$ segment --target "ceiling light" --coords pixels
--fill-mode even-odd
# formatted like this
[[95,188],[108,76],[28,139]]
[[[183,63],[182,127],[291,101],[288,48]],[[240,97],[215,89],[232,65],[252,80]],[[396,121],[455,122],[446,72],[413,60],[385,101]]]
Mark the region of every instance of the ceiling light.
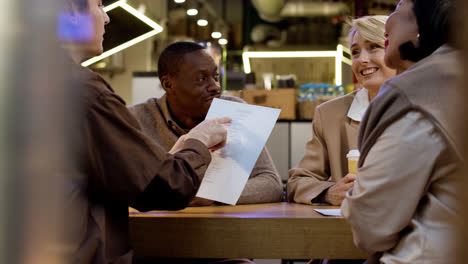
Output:
[[207,26],[208,25],[208,21],[205,19],[200,19],[197,21],[197,25],[202,26]]
[[222,33],[220,32],[214,31],[216,32],[212,32],[211,34],[211,37],[215,39],[218,39],[222,37]]
[[209,16],[208,16],[206,8],[202,5],[201,6],[200,4],[199,9],[200,10],[198,16],[197,25],[198,25],[203,27],[208,25],[208,20]]
[[198,14],[198,10],[194,8],[189,9],[187,11],[187,15],[192,16],[196,16]]
[[180,3],[184,3],[186,1],[184,0],[174,0],[174,2],[180,4]]
[[129,13],[133,15],[140,20],[148,25],[153,28],[153,30],[133,39],[126,42],[105,52],[98,56],[89,59],[85,61],[80,65],[86,67],[92,64],[127,48],[134,45],[155,35],[163,31],[162,27],[152,20],[138,11],[134,8],[126,3],[126,0],[121,0],[105,7],[104,6],[104,11],[107,12],[115,8],[120,7],[127,11]]
[[328,57],[335,58],[335,81],[336,85],[342,85],[342,74],[341,63],[345,63],[351,65],[351,61],[343,56],[343,52],[349,53],[349,49],[347,49],[341,45],[338,45],[336,51],[264,51],[252,52],[246,51],[242,53],[244,68],[244,73],[251,73],[250,58],[303,58],[310,57],[314,58],[321,57]]
[[195,16],[198,15],[198,10],[194,8],[189,9],[187,11],[187,15],[191,16]]
[[225,31],[223,31],[224,26],[224,22],[221,20],[216,20],[213,24],[213,32],[211,33],[211,37],[215,39],[218,39],[222,37],[224,32],[225,35]]
[[198,1],[192,0],[188,0],[185,5],[186,5],[187,11],[187,15],[192,16],[196,16],[199,12],[199,5]]
[[104,7],[103,9],[106,13],[107,12],[120,6],[120,5],[125,1],[121,0],[119,1],[118,1]]
[[227,41],[229,40],[222,38],[218,40],[218,43],[221,45],[225,45],[229,42]]

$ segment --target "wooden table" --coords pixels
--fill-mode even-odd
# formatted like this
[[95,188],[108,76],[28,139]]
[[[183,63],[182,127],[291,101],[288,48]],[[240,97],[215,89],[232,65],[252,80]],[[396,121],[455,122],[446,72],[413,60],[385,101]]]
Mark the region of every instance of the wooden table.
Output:
[[366,258],[367,254],[353,246],[352,234],[349,227],[342,217],[325,217],[315,212],[313,208],[338,208],[329,206],[314,206],[284,203],[226,206],[193,207],[174,212],[168,211],[155,211],[146,213],[130,212],[130,224],[132,245],[138,258],[162,257],[167,258],[255,258],[278,259],[301,259],[318,258],[347,259]]

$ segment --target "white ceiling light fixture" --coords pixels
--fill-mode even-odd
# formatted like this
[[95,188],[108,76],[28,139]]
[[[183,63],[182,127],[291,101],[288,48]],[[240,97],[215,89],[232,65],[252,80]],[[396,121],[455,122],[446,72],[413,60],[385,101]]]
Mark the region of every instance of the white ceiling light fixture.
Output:
[[199,15],[199,19],[197,21],[197,25],[202,26],[203,26],[203,27],[208,25],[208,19],[207,19],[208,17],[206,11],[202,6],[200,9]]
[[194,0],[190,0],[186,2],[187,10],[187,15],[191,16],[195,16],[199,13],[198,8],[198,1]]
[[80,65],[86,67],[94,63],[114,54],[136,44],[153,36],[163,31],[163,28],[155,22],[126,3],[126,0],[121,0],[105,7],[104,6],[104,11],[107,12],[118,7],[122,8],[149,26],[153,28],[153,30],[131,40],[124,43],[105,52],[98,56],[92,58],[85,61]]
[[226,45],[228,42],[228,40],[224,38],[222,38],[218,40],[218,43],[221,45]]
[[187,15],[192,16],[196,16],[198,14],[198,10],[194,8],[189,9],[187,11]]
[[221,32],[222,32],[222,38],[219,39],[218,42],[220,45],[227,45],[228,43],[228,29],[225,27],[224,26]]
[[197,25],[202,26],[206,26],[208,25],[208,21],[205,19],[201,19],[203,18],[197,20]]
[[217,31],[215,31],[211,33],[211,37],[215,39],[218,39],[222,37],[222,33]]
[[174,0],[175,3],[180,4],[185,2],[185,0]]
[[251,72],[250,62],[250,58],[301,58],[312,57],[310,58],[326,57],[335,58],[335,85],[342,85],[342,72],[341,63],[351,65],[351,60],[343,56],[343,52],[350,54],[348,49],[341,45],[338,45],[336,51],[250,51],[252,52],[247,51],[243,52],[242,57],[243,57],[244,71],[246,74]]
[[222,37],[223,36],[222,31],[223,25],[222,21],[219,20],[214,23],[214,28],[212,34],[211,32],[211,37],[215,39],[218,39]]

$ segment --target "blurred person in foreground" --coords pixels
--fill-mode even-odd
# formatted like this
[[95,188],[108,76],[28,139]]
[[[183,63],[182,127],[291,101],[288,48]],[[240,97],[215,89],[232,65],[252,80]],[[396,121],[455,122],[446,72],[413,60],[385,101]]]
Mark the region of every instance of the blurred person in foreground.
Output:
[[458,183],[458,171],[462,162],[459,149],[461,136],[457,134],[457,115],[459,117],[461,88],[458,82],[462,73],[458,58],[462,55],[449,44],[452,3],[447,0],[401,0],[396,9],[389,17],[386,24],[386,48],[385,61],[388,66],[402,73],[384,83],[378,95],[370,105],[360,125],[358,140],[360,154],[357,177],[354,186],[348,193],[341,206],[342,213],[351,225],[355,244],[360,248],[374,254],[367,263],[453,263],[455,259],[455,222],[459,216],[456,205],[459,198],[456,190]]
[[78,91],[78,99],[82,112],[77,129],[80,139],[77,150],[78,162],[76,173],[79,177],[71,177],[67,188],[70,205],[66,213],[69,220],[66,227],[69,237],[70,263],[132,263],[133,253],[129,243],[128,208],[130,206],[142,211],[156,209],[175,210],[185,208],[194,197],[211,159],[210,150],[213,151],[225,145],[226,133],[225,125],[231,121],[228,117],[204,121],[194,128],[183,138],[176,142],[173,148],[167,151],[156,144],[142,133],[137,121],[126,108],[125,103],[102,77],[79,65],[83,60],[100,54],[104,51],[102,45],[105,25],[110,22],[100,0],[65,0],[68,23],[74,26],[77,31],[87,30],[91,38],[75,40],[69,39],[63,46],[70,59],[67,66],[73,76],[73,85]]
[[[166,93],[160,98],[150,98],[146,102],[129,107],[129,109],[139,122],[143,132],[167,150],[171,149],[180,137],[184,137],[194,127],[204,120],[214,98],[218,98],[231,101],[245,103],[242,99],[227,95],[221,95],[218,68],[214,60],[207,52],[204,47],[192,42],[176,42],[166,47],[159,57],[158,64],[158,74],[162,86]],[[264,148],[255,165],[237,204],[246,204],[280,202],[283,188],[280,177],[266,148]],[[196,197],[189,205],[193,206],[212,205],[214,201]]]
[[348,173],[348,166],[346,155],[351,149],[357,149],[357,135],[359,124],[370,102],[377,94],[383,82],[396,75],[396,71],[386,66],[384,62],[385,46],[384,28],[387,16],[368,16],[353,20],[348,37],[348,44],[351,52],[352,68],[354,74],[359,82],[364,88],[320,105],[316,109],[312,124],[312,138],[307,142],[305,154],[297,166],[289,171],[290,178],[287,185],[288,201],[307,204],[320,203],[335,205],[340,205],[345,197],[345,193],[353,186],[356,175]]

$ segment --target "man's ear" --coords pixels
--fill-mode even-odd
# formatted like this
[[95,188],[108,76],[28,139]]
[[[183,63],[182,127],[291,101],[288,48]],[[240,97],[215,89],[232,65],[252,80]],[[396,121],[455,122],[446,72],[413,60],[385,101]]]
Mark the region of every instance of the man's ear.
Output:
[[167,94],[172,93],[173,89],[173,82],[171,77],[167,75],[164,76],[162,76],[160,80],[162,88],[166,91]]

